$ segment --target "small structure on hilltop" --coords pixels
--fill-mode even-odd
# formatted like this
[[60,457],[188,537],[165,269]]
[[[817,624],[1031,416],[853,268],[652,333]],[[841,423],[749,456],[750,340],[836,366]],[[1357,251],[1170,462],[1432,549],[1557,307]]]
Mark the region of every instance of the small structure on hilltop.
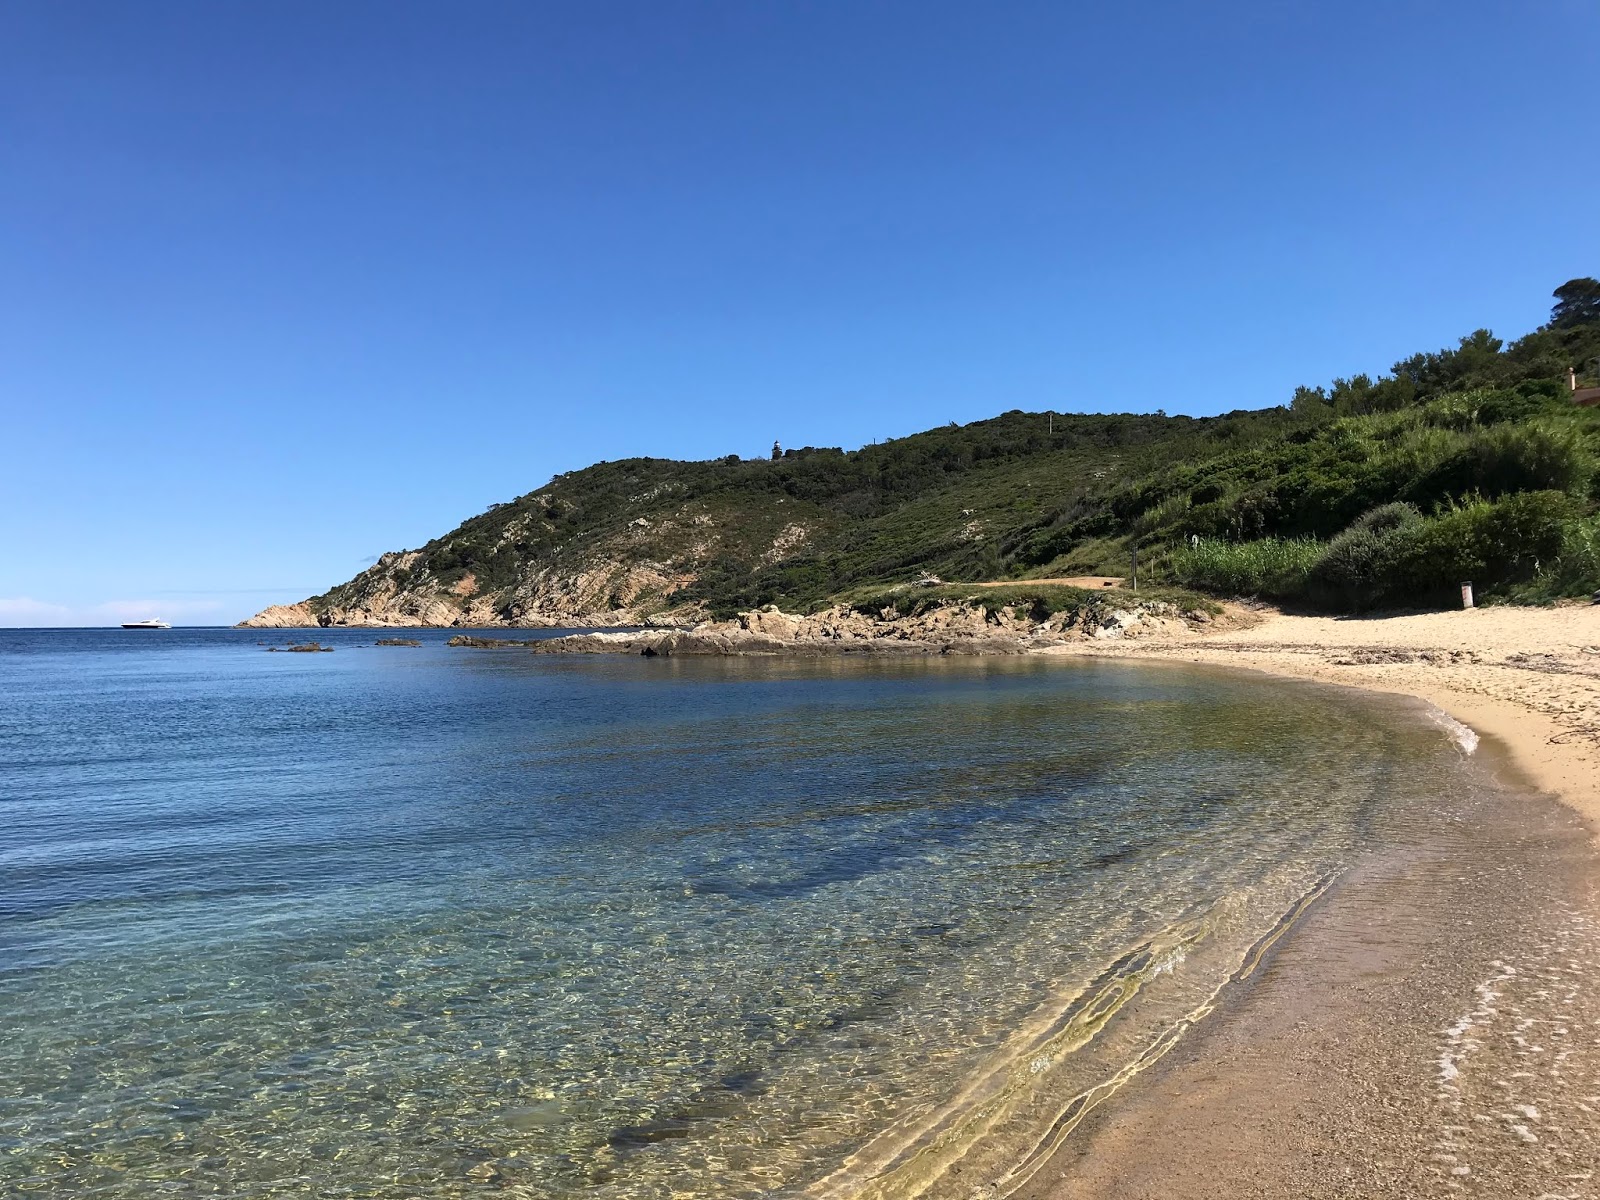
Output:
[[[1582,406],[1600,406],[1600,384],[1588,386],[1588,381],[1582,381],[1582,386],[1575,369],[1569,367],[1569,386],[1574,404]],[[1597,379],[1600,379],[1600,358],[1594,361],[1597,368]]]

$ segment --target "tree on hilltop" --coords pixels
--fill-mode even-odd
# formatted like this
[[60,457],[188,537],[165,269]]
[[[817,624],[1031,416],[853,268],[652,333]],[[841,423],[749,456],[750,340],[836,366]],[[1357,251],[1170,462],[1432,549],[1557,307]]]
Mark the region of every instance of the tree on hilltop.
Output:
[[1556,328],[1569,328],[1581,325],[1600,323],[1600,280],[1588,277],[1581,277],[1567,281],[1552,293],[1557,302],[1552,308],[1550,325]]

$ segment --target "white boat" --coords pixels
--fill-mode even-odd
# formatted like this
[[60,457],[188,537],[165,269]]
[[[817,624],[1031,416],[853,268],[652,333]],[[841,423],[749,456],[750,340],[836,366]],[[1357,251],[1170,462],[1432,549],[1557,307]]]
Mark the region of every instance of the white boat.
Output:
[[156,629],[171,629],[170,623],[156,619],[150,619],[142,621],[123,623],[120,628],[127,629],[151,630]]

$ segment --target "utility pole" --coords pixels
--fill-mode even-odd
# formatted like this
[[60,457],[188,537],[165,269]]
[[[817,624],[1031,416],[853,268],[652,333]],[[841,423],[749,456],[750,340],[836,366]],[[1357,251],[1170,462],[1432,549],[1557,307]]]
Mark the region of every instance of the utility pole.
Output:
[[1138,588],[1137,565],[1137,545],[1131,546],[1131,565],[1132,587],[1133,592],[1137,593]]

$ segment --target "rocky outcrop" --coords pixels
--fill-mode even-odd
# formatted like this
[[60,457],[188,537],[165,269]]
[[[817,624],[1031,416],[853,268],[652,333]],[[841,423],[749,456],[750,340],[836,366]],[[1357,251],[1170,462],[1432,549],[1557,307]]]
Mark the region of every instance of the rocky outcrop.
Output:
[[568,573],[537,569],[510,587],[484,593],[472,573],[446,583],[416,569],[417,552],[386,555],[359,577],[325,595],[292,605],[273,606],[240,623],[241,627],[496,628],[596,628],[650,624],[675,626],[696,621],[706,616],[700,605],[671,603],[672,595],[695,582],[695,577],[661,564],[629,564],[607,561]]
[[306,601],[290,605],[274,605],[240,623],[239,627],[256,628],[298,628],[317,627],[322,623]]
[[1040,618],[1015,606],[993,608],[970,602],[951,602],[905,616],[891,607],[865,612],[850,606],[837,606],[807,617],[784,613],[773,606],[740,614],[732,621],[701,622],[687,628],[593,633],[527,640],[457,636],[449,645],[484,649],[519,648],[543,654],[627,654],[657,657],[698,655],[845,654],[1013,654],[1086,639],[1101,641],[1189,632],[1200,614],[1186,613],[1163,602],[1139,603],[1113,608],[1097,603]]

